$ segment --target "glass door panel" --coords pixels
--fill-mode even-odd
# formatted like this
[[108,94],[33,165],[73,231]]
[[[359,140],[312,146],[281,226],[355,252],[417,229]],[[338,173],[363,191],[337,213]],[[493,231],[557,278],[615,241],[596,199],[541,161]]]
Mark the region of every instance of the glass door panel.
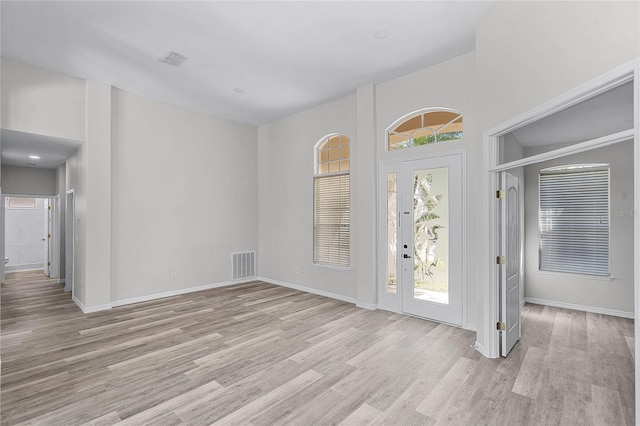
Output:
[[397,250],[397,173],[387,173],[387,224],[386,231],[387,239],[386,243],[387,273],[387,285],[386,290],[388,294],[397,294],[397,259],[396,261]]
[[414,273],[412,290],[414,298],[444,304],[449,304],[449,194],[449,172],[447,167],[430,169],[414,170],[413,177],[414,182],[413,199],[413,223]]

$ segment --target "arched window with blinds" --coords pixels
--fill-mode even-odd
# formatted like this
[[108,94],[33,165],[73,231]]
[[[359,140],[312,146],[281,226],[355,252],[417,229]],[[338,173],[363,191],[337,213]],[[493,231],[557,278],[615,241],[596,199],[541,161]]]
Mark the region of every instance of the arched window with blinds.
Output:
[[313,264],[345,268],[350,267],[350,140],[347,136],[339,134],[332,134],[324,137],[315,145],[314,188]]

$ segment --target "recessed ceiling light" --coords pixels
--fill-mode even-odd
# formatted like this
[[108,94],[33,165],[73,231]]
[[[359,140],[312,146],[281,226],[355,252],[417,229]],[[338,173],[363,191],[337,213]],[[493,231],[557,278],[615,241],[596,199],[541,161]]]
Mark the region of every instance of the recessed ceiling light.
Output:
[[376,39],[380,40],[385,39],[388,37],[388,33],[387,32],[383,30],[378,30],[374,35]]
[[40,159],[40,156],[34,155],[29,155],[29,158],[32,159]]
[[234,92],[239,93],[244,93],[244,90],[241,88],[236,88],[235,87]]

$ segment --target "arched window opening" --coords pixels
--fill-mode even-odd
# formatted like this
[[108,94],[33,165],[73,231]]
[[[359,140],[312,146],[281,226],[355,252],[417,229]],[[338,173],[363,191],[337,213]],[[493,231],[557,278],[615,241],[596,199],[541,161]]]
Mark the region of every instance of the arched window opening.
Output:
[[391,126],[387,133],[388,145],[388,150],[394,150],[417,146],[427,145],[451,140],[462,139],[463,135],[463,120],[462,116],[458,111],[446,109],[434,109],[430,108],[418,111],[407,118]]
[[339,134],[331,134],[321,139],[315,146],[314,207],[314,247],[313,260],[314,264],[344,268],[349,267],[350,262],[350,141],[347,136]]

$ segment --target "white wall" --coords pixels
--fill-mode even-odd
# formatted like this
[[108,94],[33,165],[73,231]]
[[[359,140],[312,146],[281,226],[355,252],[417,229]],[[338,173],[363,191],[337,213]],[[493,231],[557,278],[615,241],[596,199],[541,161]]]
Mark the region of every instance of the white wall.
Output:
[[[258,268],[260,276],[267,278],[331,293],[355,300],[357,292],[355,264],[352,235],[351,270],[340,270],[313,265],[313,205],[314,145],[323,137],[330,133],[342,133],[350,138],[352,147],[356,144],[356,95],[350,95],[261,127],[258,138],[259,182],[258,202],[259,218],[259,239]],[[352,206],[357,196],[352,189]],[[351,165],[357,154],[351,153]],[[354,180],[352,169],[352,188]]]
[[86,211],[86,166],[85,155],[86,147],[84,142],[78,149],[73,156],[68,159],[66,163],[66,190],[74,190],[74,218],[75,220],[74,233],[76,241],[74,243],[73,282],[73,297],[77,299],[81,304],[86,304],[86,239],[85,241],[87,216]]
[[84,140],[85,84],[83,80],[5,58],[1,58],[1,87],[2,95],[0,103],[1,107],[2,128],[24,132],[78,140]]
[[[475,86],[475,54],[472,52],[431,67],[378,85],[376,93],[376,142],[377,158],[381,160],[401,160],[411,156],[427,156],[451,150],[464,150],[466,157],[466,179],[464,183],[466,196],[465,227],[463,252],[465,261],[465,281],[467,297],[463,302],[467,318],[466,327],[474,327],[476,323],[476,278],[478,274],[478,258],[476,250],[476,230],[474,225],[478,215],[476,187],[477,174],[481,171],[478,160],[480,140],[476,131],[477,114],[474,96]],[[386,128],[399,118],[413,111],[429,107],[445,107],[459,110],[463,115],[463,139],[459,140],[402,150],[386,151]],[[377,264],[383,265],[386,260],[380,259]],[[372,180],[371,185],[377,185]]]
[[86,296],[85,305],[90,307],[107,305],[112,301],[111,290],[112,286],[111,273],[112,227],[111,192],[111,173],[113,165],[111,161],[112,137],[112,88],[108,84],[90,80],[86,80],[86,101],[85,118],[86,122],[84,144],[85,178],[86,190],[83,194],[87,218],[81,238],[85,239],[86,249],[84,266],[86,270]]
[[[526,269],[525,292],[526,297],[598,308],[633,314],[634,308],[633,268],[635,260],[633,244],[633,211],[634,207],[633,184],[633,145],[630,141],[604,148],[563,158],[532,165],[526,167],[525,203],[526,211]],[[611,280],[582,278],[573,276],[538,271],[538,249],[539,245],[538,224],[538,200],[539,196],[538,175],[541,169],[558,165],[605,162],[610,164],[610,250]],[[534,151],[527,151],[527,155],[535,155]]]
[[[476,39],[478,114],[478,128],[479,134],[540,104],[639,56],[640,32],[638,16],[640,12],[638,2],[532,2],[497,2],[481,21],[476,32]],[[478,313],[480,319],[483,315],[483,268],[478,269]],[[476,251],[481,254],[485,248],[481,237],[485,219],[478,214],[477,230],[478,236]],[[486,341],[484,329],[478,328],[478,340],[481,344]],[[481,174],[476,174],[478,192],[482,190]],[[478,162],[483,152],[478,152]]]
[[[6,239],[5,230],[5,211],[4,198],[1,194],[1,187],[0,189],[0,258],[4,263],[5,255],[5,244],[1,243]],[[3,266],[0,270],[0,283],[4,283],[5,279],[5,269]]]
[[44,245],[42,240],[44,236],[44,199],[38,198],[36,201],[36,208],[32,209],[19,209],[5,208],[5,257],[9,258],[9,263],[6,264],[5,270],[8,271],[43,268],[44,264]]
[[56,171],[53,169],[48,169],[25,167],[11,166],[3,165],[1,171],[2,191],[6,194],[32,195],[39,196],[53,196],[57,194],[56,179]]
[[[112,301],[120,300],[230,280],[231,267],[230,254],[235,251],[254,250],[258,249],[258,166],[257,129],[252,127],[114,89],[112,103],[112,168],[111,181],[112,201],[111,216],[112,248],[111,255]],[[176,272],[177,279],[171,279],[171,272]]]

